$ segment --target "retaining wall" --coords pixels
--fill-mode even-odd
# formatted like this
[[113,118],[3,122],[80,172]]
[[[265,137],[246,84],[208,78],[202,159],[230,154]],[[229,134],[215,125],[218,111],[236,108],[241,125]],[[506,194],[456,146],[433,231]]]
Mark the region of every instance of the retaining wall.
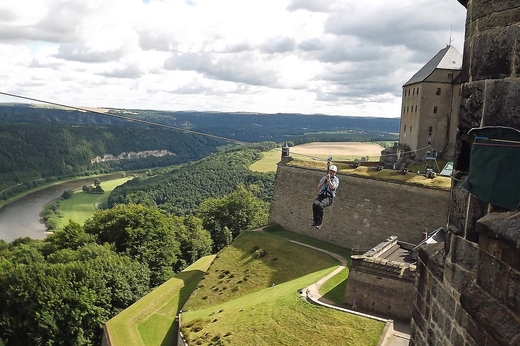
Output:
[[425,227],[430,231],[446,226],[450,192],[428,188],[381,181],[337,173],[340,183],[335,201],[332,206],[325,209],[324,226],[319,230],[312,227],[312,203],[317,195],[317,186],[320,179],[325,173],[317,170],[294,167],[281,162],[277,169],[269,222],[279,224],[288,230],[348,248],[371,248],[390,236],[397,236],[400,241],[416,244],[422,240]]

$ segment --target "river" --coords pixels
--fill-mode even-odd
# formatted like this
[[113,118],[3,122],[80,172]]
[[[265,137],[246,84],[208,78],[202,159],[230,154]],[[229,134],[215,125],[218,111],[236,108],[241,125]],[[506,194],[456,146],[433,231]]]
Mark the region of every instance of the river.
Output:
[[[34,192],[0,208],[0,239],[10,242],[19,237],[29,237],[35,239],[44,239],[46,236],[46,229],[39,216],[45,205],[61,196],[66,189],[78,189],[85,185],[89,185],[93,184],[95,178],[91,177],[57,184]],[[116,175],[108,175],[104,177],[98,177],[103,181],[121,177],[121,172]]]

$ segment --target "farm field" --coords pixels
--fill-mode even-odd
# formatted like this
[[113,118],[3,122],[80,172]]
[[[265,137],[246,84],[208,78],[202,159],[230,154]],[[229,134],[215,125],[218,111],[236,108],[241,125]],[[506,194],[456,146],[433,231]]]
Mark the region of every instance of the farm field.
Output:
[[[290,157],[306,160],[326,160],[330,155],[334,161],[360,159],[368,156],[369,160],[379,160],[381,152],[384,149],[381,145],[373,143],[351,142],[314,142],[295,146],[290,148]],[[263,158],[250,166],[250,170],[262,172],[276,171],[276,164],[280,161],[281,153],[281,148],[277,148],[263,154]]]
[[384,149],[381,145],[373,143],[349,142],[315,142],[295,146],[290,148],[291,156],[295,157],[299,155],[302,156],[313,156],[319,158],[327,158],[328,156],[332,156],[333,160],[348,160],[359,159],[364,156],[368,156],[375,160],[379,160],[382,150]]

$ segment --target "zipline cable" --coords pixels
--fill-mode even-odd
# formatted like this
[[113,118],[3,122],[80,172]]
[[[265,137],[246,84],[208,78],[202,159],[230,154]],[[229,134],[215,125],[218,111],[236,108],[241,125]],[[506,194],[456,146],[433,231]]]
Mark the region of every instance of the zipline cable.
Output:
[[87,112],[128,121],[150,125],[160,127],[171,129],[185,133],[200,135],[222,140],[233,143],[243,145],[247,143],[240,141],[237,140],[219,136],[191,130],[175,127],[170,125],[157,123],[145,120],[133,118],[115,114],[109,113],[105,113],[97,111],[90,109],[73,106],[66,105],[44,100],[37,99],[29,97],[13,94],[0,91],[0,94],[8,96],[37,102],[61,107],[67,108],[84,112]]

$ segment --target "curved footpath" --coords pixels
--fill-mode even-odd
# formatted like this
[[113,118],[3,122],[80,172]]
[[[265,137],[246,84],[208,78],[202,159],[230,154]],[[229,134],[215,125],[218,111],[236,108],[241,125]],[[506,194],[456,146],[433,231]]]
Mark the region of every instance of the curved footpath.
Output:
[[[338,268],[324,277],[314,284],[311,285],[301,291],[301,296],[307,300],[319,305],[357,315],[377,320],[386,323],[385,327],[380,338],[377,346],[408,346],[410,337],[410,327],[404,323],[359,312],[359,311],[347,309],[323,297],[319,292],[321,287],[324,283],[347,267],[347,260],[343,257],[335,253],[296,241],[284,238],[285,239],[293,243],[323,252],[339,260],[341,264]],[[253,230],[264,232],[264,227]],[[395,329],[397,326],[398,330]]]

